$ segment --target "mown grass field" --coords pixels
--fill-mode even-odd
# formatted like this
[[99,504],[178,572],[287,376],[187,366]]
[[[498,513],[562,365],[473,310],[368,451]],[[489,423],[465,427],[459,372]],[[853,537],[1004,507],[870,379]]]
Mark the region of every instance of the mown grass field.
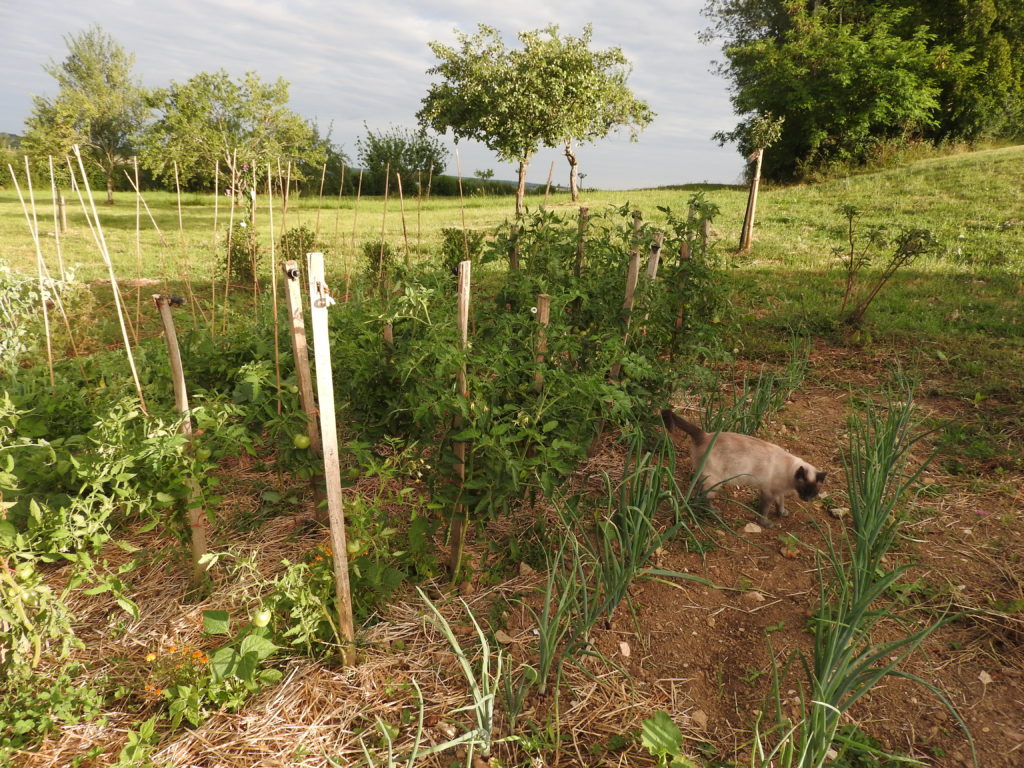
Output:
[[[842,295],[843,272],[832,250],[846,246],[846,222],[836,207],[854,204],[861,212],[857,227],[862,234],[875,225],[930,228],[939,242],[938,253],[901,270],[881,292],[867,316],[867,331],[857,341],[883,345],[920,358],[922,366],[941,365],[956,372],[961,394],[982,396],[1016,391],[1021,386],[1021,306],[1024,293],[1024,191],[1019,181],[1024,148],[1011,147],[917,162],[910,166],[815,184],[761,190],[752,252],[734,254],[747,191],[727,186],[707,186],[706,197],[722,210],[714,224],[735,306],[743,318],[740,339],[750,347],[764,347],[763,333],[780,338],[790,331],[836,336],[837,304]],[[412,259],[431,258],[439,249],[442,227],[463,227],[489,231],[512,216],[512,197],[405,199],[291,198],[286,212],[278,199],[271,216],[265,195],[257,201],[255,224],[264,247],[264,276],[269,268],[271,226],[277,238],[285,230],[302,225],[316,231],[327,250],[328,274],[362,271],[362,244],[383,237],[402,258],[407,246]],[[114,206],[98,205],[102,227],[118,279],[148,278],[171,282],[179,292],[186,274],[197,297],[206,297],[232,212],[226,197],[215,202],[212,195],[184,194],[179,208],[174,193],[145,193],[145,201],[160,232],[133,194],[119,193]],[[9,186],[0,191],[0,259],[28,277],[35,273],[35,249],[16,192]],[[83,282],[106,279],[107,272],[79,202],[68,192],[69,232],[60,239],[63,262]],[[586,191],[579,204],[595,208],[632,203],[652,222],[664,221],[663,206],[681,212],[697,186],[621,192]],[[52,208],[39,194],[36,207],[44,257],[55,274],[57,260]],[[530,209],[544,204],[575,217],[575,207],[564,194],[527,197]]]

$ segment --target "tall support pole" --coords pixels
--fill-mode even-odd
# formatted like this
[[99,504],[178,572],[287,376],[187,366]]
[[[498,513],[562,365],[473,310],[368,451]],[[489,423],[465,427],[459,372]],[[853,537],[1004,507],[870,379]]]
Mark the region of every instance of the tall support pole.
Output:
[[[547,351],[547,330],[550,319],[550,294],[539,294],[537,298],[537,315],[538,329],[535,361],[539,366],[545,362]],[[534,389],[540,391],[543,387],[543,376],[539,369],[535,374],[534,381]]]
[[[465,260],[459,263],[458,283],[457,319],[460,341],[460,349],[464,352],[468,346],[468,325],[470,298],[471,272],[471,261]],[[450,568],[453,582],[457,581],[463,556],[465,543],[465,531],[468,517],[465,505],[461,502],[455,506],[453,518],[451,539]],[[465,481],[465,465],[466,443],[458,442],[452,447],[457,459],[455,467],[460,483],[460,491]],[[463,399],[468,400],[469,396],[466,364],[463,362],[458,373],[457,381],[458,391]],[[454,426],[456,430],[461,427],[462,421],[457,415]]]
[[314,353],[326,487],[332,549],[339,631],[345,663],[351,665],[355,659],[354,630],[341,482],[327,311],[334,302],[325,280],[323,253],[309,253],[307,257]]
[[[285,289],[293,356],[299,390],[300,405],[307,418],[306,433],[310,440],[310,449],[315,456],[323,457],[323,450],[318,421],[318,413],[313,388],[308,356],[308,349],[300,285],[299,284],[300,272],[298,264],[293,260],[287,260],[281,265],[285,276]],[[310,479],[317,501],[317,516],[322,516],[320,504],[325,498],[323,489],[324,477],[319,473]]]
[[[193,432],[181,357],[169,300],[167,296],[157,294],[152,297],[159,312],[165,334],[172,379],[176,410],[184,416],[180,429],[187,441],[191,443]],[[193,477],[186,482],[189,488],[189,497],[187,517],[191,535],[191,547],[193,567],[192,580],[194,585],[199,584],[206,572],[206,568],[201,561],[208,548],[207,521],[205,511],[196,501],[199,495],[198,485]]]

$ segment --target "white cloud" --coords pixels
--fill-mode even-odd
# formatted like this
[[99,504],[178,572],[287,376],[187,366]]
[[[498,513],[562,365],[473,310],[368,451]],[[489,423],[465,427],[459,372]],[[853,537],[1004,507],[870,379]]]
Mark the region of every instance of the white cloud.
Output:
[[[454,28],[471,33],[479,22],[498,27],[512,42],[516,31],[558,24],[565,33],[578,34],[586,23],[593,23],[595,46],[620,46],[634,65],[631,85],[659,115],[635,145],[620,136],[581,149],[579,161],[590,185],[619,188],[699,181],[735,182],[743,166],[734,149],[717,147],[709,136],[734,124],[724,82],[709,72],[709,63],[718,52],[697,42],[702,1],[640,0],[631,4],[601,0],[521,0],[517,3],[444,0],[424,4],[394,0],[337,3],[326,0],[181,0],[171,3],[148,0],[37,0],[30,4],[2,3],[0,15],[0,131],[19,133],[30,110],[32,94],[54,94],[55,82],[41,69],[50,59],[60,61],[67,52],[62,38],[96,22],[136,56],[138,76],[150,87],[183,80],[198,72],[224,69],[236,76],[254,69],[265,81],[283,77],[291,83],[291,106],[296,112],[333,128],[333,138],[351,154],[364,125],[411,124],[429,83],[425,70],[434,62],[426,42],[431,40],[454,41]],[[499,178],[511,178],[515,171],[480,145],[460,144],[463,172],[492,167]],[[543,183],[554,159],[556,178],[564,175],[564,160],[558,150],[544,150],[534,158],[529,180]]]

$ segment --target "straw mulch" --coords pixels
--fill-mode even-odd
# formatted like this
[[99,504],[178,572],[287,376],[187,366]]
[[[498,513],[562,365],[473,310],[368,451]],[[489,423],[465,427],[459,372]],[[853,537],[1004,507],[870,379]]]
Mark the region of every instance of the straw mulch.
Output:
[[[365,764],[364,745],[379,764],[387,764],[387,752],[376,718],[399,728],[393,747],[395,758],[408,759],[422,714],[421,750],[476,728],[472,714],[461,709],[473,703],[468,684],[446,639],[426,617],[430,611],[412,590],[400,596],[375,623],[359,635],[358,663],[350,669],[303,657],[285,660],[283,680],[251,697],[238,713],[215,712],[199,728],[163,732],[151,755],[153,764],[185,767],[313,766]],[[178,544],[153,532],[128,537],[140,553],[109,546],[104,553],[111,570],[134,557],[142,561],[129,576],[141,616],[136,622],[119,609],[110,594],[90,596],[74,592],[69,605],[85,648],[74,655],[88,670],[80,683],[108,691],[113,684],[133,688],[124,710],[104,711],[102,720],[67,726],[35,751],[18,756],[25,768],[66,766],[92,748],[103,747],[103,756],[82,765],[105,765],[115,760],[131,729],[167,708],[159,697],[142,691],[151,652],[162,656],[172,647],[211,651],[220,642],[203,635],[203,610],[228,610],[236,622],[244,622],[286,559],[295,562],[328,541],[328,532],[313,521],[310,504],[297,516],[272,518],[253,531],[233,533],[228,552],[213,568],[213,591],[199,602],[189,602],[187,556]],[[563,666],[565,688],[556,712],[551,698],[527,701],[518,722],[523,727],[552,723],[564,736],[562,753],[543,747],[552,765],[592,764],[595,749],[634,729],[660,708],[672,713],[685,729],[692,704],[677,681],[632,680],[607,664],[588,659]],[[452,627],[480,676],[480,645],[467,610],[487,629],[490,616],[503,612],[513,639],[503,647],[506,668],[536,659],[528,613],[517,601],[535,599],[542,576],[525,567],[520,575],[496,585],[470,584],[455,592],[445,583],[424,587]],[[273,482],[272,472],[256,472],[245,459],[230,468],[226,506],[218,515],[228,521],[259,514],[258,488]],[[500,693],[496,704],[493,754],[501,765],[527,765],[531,759],[518,745],[502,714]],[[622,460],[609,439],[604,452],[581,468],[573,482],[599,490],[604,484],[602,474],[621,475]],[[487,535],[493,542],[528,528],[539,514],[554,517],[553,509],[525,507],[493,524]],[[634,741],[626,750],[605,755],[605,765],[645,765],[654,762]],[[451,748],[416,764],[441,766],[466,755],[463,748]],[[618,634],[609,627],[594,633],[595,646],[618,648]],[[380,499],[374,480],[362,481],[350,492]],[[478,574],[485,571],[487,554],[470,548]],[[491,640],[492,672],[497,645]],[[413,680],[423,694],[418,700]]]

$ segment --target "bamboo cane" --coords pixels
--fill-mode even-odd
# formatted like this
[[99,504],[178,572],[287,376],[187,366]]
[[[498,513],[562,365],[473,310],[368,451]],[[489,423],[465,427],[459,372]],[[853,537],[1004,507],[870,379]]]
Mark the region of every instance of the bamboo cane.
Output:
[[38,226],[31,183],[31,171],[27,155],[25,159],[27,184],[32,202],[32,216],[30,216],[12,165],[8,163],[8,168],[19,198],[27,224],[31,232],[36,253],[39,292],[39,296],[44,322],[44,329],[46,341],[48,369],[51,388],[55,386],[55,377],[54,372],[52,342],[47,303],[47,295],[44,277],[43,257],[39,237]]
[[319,197],[314,229],[315,237],[319,236],[320,215],[323,202],[323,196],[327,165],[325,161],[323,167],[319,193]]
[[[468,259],[459,263],[457,311],[457,321],[460,338],[460,349],[464,355],[468,345],[468,327],[471,275],[472,264]],[[454,508],[451,538],[452,542],[449,564],[453,583],[458,582],[465,545],[465,531],[468,520],[465,504],[460,501]],[[456,442],[453,447],[457,461],[455,468],[460,484],[460,495],[465,482],[465,464],[466,446],[465,442]],[[457,385],[460,396],[465,400],[469,399],[466,363],[463,361],[457,374]],[[456,431],[462,426],[461,416],[455,416],[453,427]]]
[[66,218],[65,207],[63,203],[63,195],[58,195],[56,184],[53,158],[51,154],[48,158],[52,198],[54,206],[53,210],[56,250],[60,280],[65,280],[65,270],[62,255],[61,235],[66,231]]
[[407,230],[404,203],[404,197],[401,176],[396,171],[396,178],[399,194],[401,219],[405,252],[405,261],[406,267],[411,266],[411,258],[409,242]]
[[[106,265],[111,283],[115,306],[130,367],[140,404],[141,411],[148,417],[148,413],[142,389],[134,359],[122,304],[122,298],[97,211],[80,151],[77,143],[73,148],[89,200],[95,222],[95,232],[98,238],[101,255]],[[81,201],[81,190],[78,195]]]
[[278,415],[282,414],[282,402],[281,391],[282,385],[280,361],[279,328],[277,273],[275,250],[273,207],[273,196],[271,167],[268,162],[267,171],[268,215],[270,242],[270,265],[274,338],[274,357],[277,393],[277,409]]

